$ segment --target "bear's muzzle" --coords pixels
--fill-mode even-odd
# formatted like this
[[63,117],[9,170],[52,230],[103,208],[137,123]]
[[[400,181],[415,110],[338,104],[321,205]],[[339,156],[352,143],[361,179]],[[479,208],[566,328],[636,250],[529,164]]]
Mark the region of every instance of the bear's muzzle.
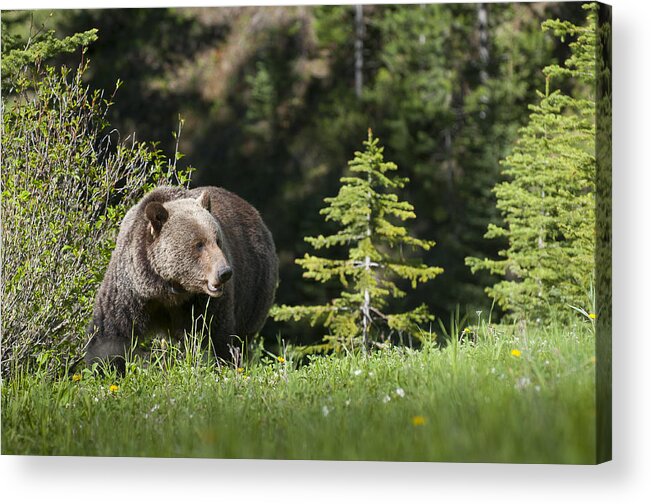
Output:
[[217,271],[216,280],[210,279],[207,282],[207,288],[208,294],[212,297],[218,297],[222,295],[224,290],[224,284],[230,280],[232,276],[233,272],[231,266],[224,266]]

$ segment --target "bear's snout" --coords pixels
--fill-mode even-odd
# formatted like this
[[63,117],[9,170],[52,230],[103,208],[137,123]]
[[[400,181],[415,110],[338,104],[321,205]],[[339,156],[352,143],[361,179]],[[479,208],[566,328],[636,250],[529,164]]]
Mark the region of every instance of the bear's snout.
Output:
[[222,284],[226,282],[231,278],[232,274],[232,268],[228,266],[221,268],[218,273],[219,280]]
[[215,276],[211,278],[207,281],[207,286],[208,294],[213,297],[218,297],[222,295],[224,290],[224,285],[232,276],[233,271],[231,267],[227,266],[218,269]]

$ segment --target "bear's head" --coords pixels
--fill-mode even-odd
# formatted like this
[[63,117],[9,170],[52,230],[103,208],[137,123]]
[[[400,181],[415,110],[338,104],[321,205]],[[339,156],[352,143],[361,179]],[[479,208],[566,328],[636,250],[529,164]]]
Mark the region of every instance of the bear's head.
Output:
[[205,293],[212,297],[220,297],[223,293],[225,284],[231,277],[233,273],[224,249],[223,234],[219,224],[210,212],[210,198],[208,193],[202,193],[197,199],[185,198],[165,202],[151,201],[145,207],[144,212],[148,223],[149,241],[147,253],[150,264],[156,273],[167,283],[174,294],[188,293],[193,294]]

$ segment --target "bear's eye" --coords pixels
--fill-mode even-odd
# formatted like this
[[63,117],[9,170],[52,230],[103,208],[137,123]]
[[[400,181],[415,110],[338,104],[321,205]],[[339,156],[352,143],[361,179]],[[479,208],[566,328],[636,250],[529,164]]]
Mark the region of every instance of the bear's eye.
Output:
[[201,251],[203,250],[205,246],[205,242],[201,241],[197,242],[196,241],[195,248],[197,251]]

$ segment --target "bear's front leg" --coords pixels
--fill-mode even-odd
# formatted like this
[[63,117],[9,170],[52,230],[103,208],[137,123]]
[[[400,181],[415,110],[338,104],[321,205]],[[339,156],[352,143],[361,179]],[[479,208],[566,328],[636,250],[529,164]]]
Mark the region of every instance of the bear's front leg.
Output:
[[96,362],[104,362],[114,367],[122,374],[125,370],[126,356],[131,353],[136,329],[133,318],[128,313],[122,312],[115,313],[111,310],[105,310],[100,306],[96,306],[93,317],[88,329],[88,334],[92,336],[86,348],[85,361],[88,366]]
[[128,347],[129,343],[124,338],[106,335],[98,336],[97,335],[92,338],[87,347],[85,358],[85,362],[89,366],[96,362],[104,362],[114,367],[122,374],[125,372],[125,357],[128,351]]
[[233,308],[233,303],[229,302],[225,299],[220,299],[211,310],[210,329],[210,337],[214,354],[219,360],[234,364],[239,366],[241,364],[243,340],[239,336],[236,331],[235,315]]

